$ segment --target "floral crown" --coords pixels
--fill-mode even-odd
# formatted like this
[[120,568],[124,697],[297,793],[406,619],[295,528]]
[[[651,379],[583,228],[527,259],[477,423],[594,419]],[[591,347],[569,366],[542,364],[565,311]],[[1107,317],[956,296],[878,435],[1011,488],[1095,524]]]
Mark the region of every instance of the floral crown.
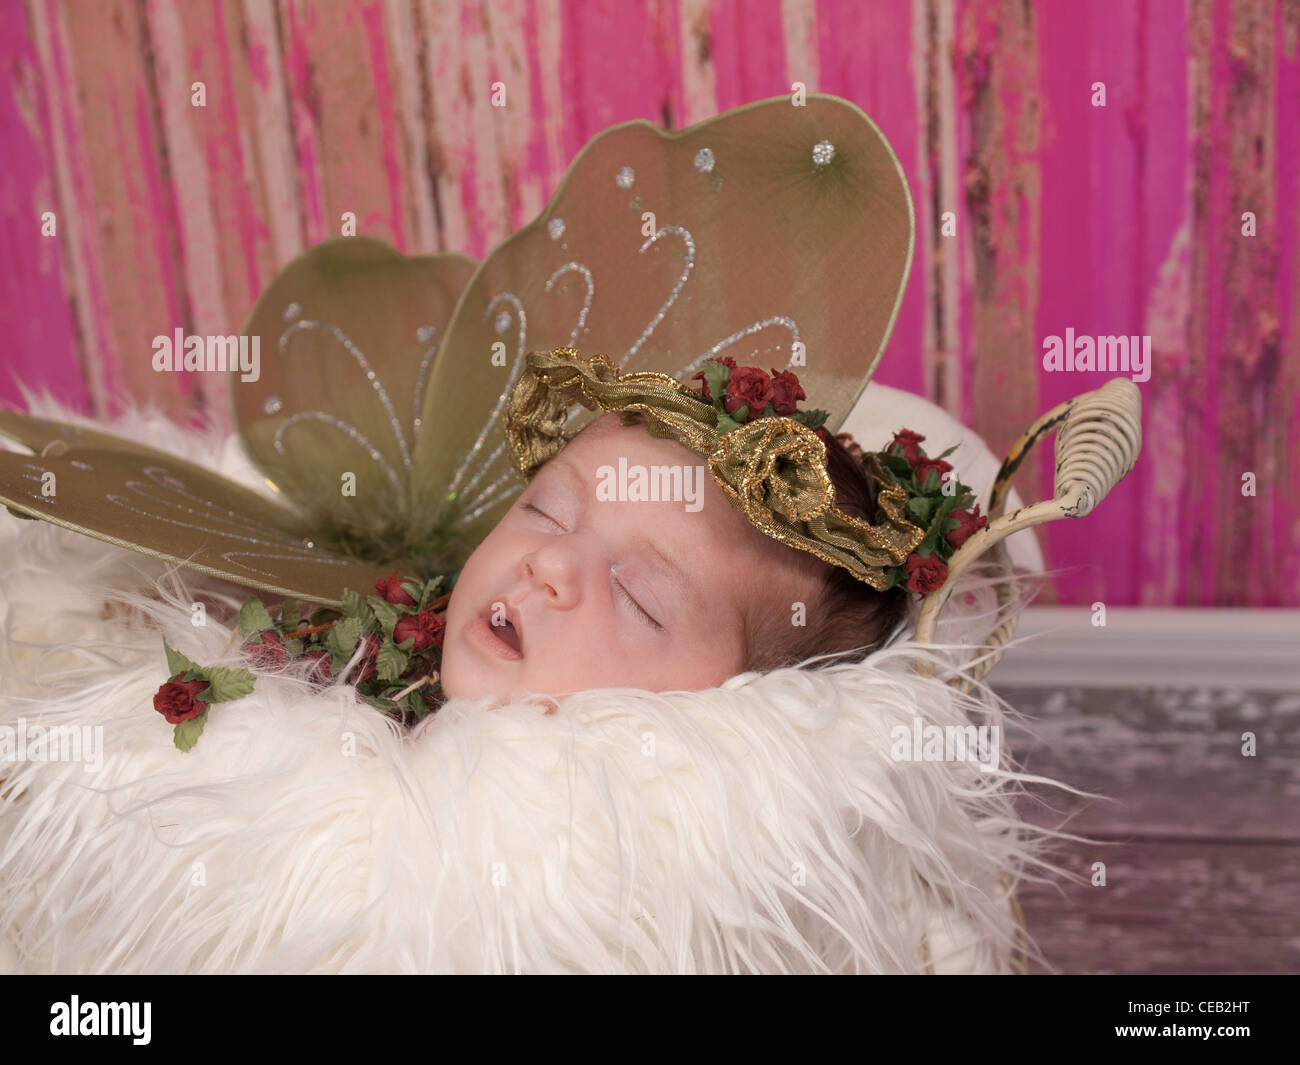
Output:
[[864,452],[847,433],[838,437],[881,486],[877,501],[882,518],[873,525],[838,510],[827,466],[824,409],[798,410],[798,401],[807,398],[794,372],[740,367],[729,357],[707,359],[692,379],[702,382],[698,391],[664,374],[648,372],[621,373],[605,356],[581,357],[572,347],[532,353],[508,400],[506,437],[519,472],[527,480],[568,441],[568,411],[577,402],[592,410],[640,415],[653,435],[674,439],[707,459],[709,471],[734,506],[765,534],[842,568],[880,592],[901,584],[921,595],[937,590],[947,578],[947,561],[957,547],[986,522],[968,487],[957,480],[945,456],[930,458],[918,447],[924,437],[903,429],[884,452]]
[[[901,583],[917,594],[928,594],[942,586],[948,575],[947,559],[974,533],[988,524],[971,490],[951,475],[954,467],[944,459],[955,450],[955,445],[936,458],[929,458],[920,446],[926,437],[902,428],[884,451],[873,455],[888,477],[881,486],[896,485],[907,493],[906,512],[913,523],[923,530],[922,539],[903,564],[885,568],[884,591]],[[691,379],[701,381],[701,397],[714,404],[718,417],[718,433],[728,432],[759,417],[787,416],[813,430],[826,442],[829,435],[823,427],[829,413],[818,408],[800,412],[796,404],[807,397],[794,372],[738,366],[733,358],[710,359]],[[865,464],[867,456],[850,433],[835,433],[835,439],[858,461]]]

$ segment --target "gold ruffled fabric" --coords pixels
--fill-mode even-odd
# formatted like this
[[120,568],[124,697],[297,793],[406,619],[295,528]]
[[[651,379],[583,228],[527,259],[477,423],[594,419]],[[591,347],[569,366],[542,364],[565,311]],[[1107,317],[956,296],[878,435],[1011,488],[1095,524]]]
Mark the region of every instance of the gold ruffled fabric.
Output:
[[902,564],[924,537],[924,531],[906,519],[907,490],[892,483],[874,455],[862,454],[863,463],[883,484],[877,503],[885,518],[874,526],[843,513],[834,504],[834,490],[826,466],[826,447],[815,431],[789,417],[762,417],[722,435],[717,434],[715,407],[669,375],[652,372],[621,373],[605,356],[582,357],[574,348],[562,348],[549,352],[531,352],[507,401],[505,435],[513,460],[526,481],[568,442],[565,425],[575,402],[593,411],[640,413],[652,435],[674,439],[707,460],[708,469],[733,506],[764,534],[844,569],[879,591],[886,583],[885,568]]

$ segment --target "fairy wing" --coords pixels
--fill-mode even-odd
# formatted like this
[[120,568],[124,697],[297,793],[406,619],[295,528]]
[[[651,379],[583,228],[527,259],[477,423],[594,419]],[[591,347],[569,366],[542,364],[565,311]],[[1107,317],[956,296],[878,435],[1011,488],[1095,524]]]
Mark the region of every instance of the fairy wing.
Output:
[[210,471],[155,450],[94,431],[55,433],[59,424],[42,419],[40,425],[22,426],[17,415],[4,415],[5,434],[28,444],[43,441],[44,455],[0,451],[0,502],[20,516],[38,518],[101,540],[261,590],[322,603],[338,603],[345,588],[364,588],[393,571],[393,566],[360,561],[329,552],[313,542],[311,531],[292,511]]
[[[625,370],[656,370],[686,380],[710,356],[731,356],[739,364],[796,371],[812,406],[829,410],[832,431],[846,417],[876,367],[898,311],[913,252],[913,204],[899,162],[878,128],[860,109],[838,98],[812,95],[802,107],[783,97],[749,105],[680,132],[666,132],[641,120],[610,128],[582,149],[540,218],[500,244],[480,265],[459,301],[424,401],[424,430],[414,448],[415,511],[438,523],[454,525],[473,543],[488,532],[521,487],[505,449],[502,421],[505,400],[528,352],[570,346],[586,354],[606,354]],[[575,410],[575,431],[589,415]]]
[[427,528],[412,511],[410,485],[412,457],[423,430],[420,408],[455,305],[477,264],[463,255],[404,256],[385,243],[366,237],[347,237],[321,243],[294,260],[273,279],[255,305],[244,331],[261,352],[261,373],[254,382],[231,374],[230,388],[235,420],[250,455],[320,537],[370,556],[410,555],[415,547],[428,548],[422,537]]

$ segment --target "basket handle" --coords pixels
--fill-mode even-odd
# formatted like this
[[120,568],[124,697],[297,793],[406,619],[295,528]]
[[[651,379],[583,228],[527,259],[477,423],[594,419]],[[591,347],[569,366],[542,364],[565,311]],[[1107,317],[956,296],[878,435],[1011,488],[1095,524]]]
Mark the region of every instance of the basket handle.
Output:
[[[1014,444],[1000,468],[991,493],[988,510],[989,524],[969,538],[949,560],[949,574],[943,586],[924,598],[915,634],[919,643],[932,641],[939,616],[961,574],[986,552],[996,547],[1005,562],[1005,551],[1000,542],[1015,532],[1061,518],[1081,518],[1090,513],[1134,466],[1141,448],[1141,392],[1128,378],[1114,378],[1099,388],[1075,397],[1041,416]],[[1057,429],[1054,497],[1004,515],[1003,511],[1012,481],[1035,444]]]

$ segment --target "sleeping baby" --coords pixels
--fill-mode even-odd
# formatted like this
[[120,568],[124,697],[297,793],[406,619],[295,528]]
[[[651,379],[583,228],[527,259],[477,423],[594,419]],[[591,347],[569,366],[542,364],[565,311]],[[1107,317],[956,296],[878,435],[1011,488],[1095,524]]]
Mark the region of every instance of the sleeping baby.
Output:
[[[466,561],[447,608],[442,667],[443,692],[452,697],[514,699],[528,693],[562,694],[592,688],[627,687],[653,691],[707,689],[745,671],[764,671],[830,652],[874,650],[907,612],[904,587],[877,593],[844,570],[768,537],[732,506],[693,452],[674,440],[652,436],[638,418],[630,425],[608,412],[595,420],[542,466],[508,512]],[[685,501],[597,498],[602,467],[617,467],[623,459],[629,468],[671,467],[698,475],[702,500]],[[822,433],[837,506],[851,516],[875,522],[878,483],[832,435]]]

